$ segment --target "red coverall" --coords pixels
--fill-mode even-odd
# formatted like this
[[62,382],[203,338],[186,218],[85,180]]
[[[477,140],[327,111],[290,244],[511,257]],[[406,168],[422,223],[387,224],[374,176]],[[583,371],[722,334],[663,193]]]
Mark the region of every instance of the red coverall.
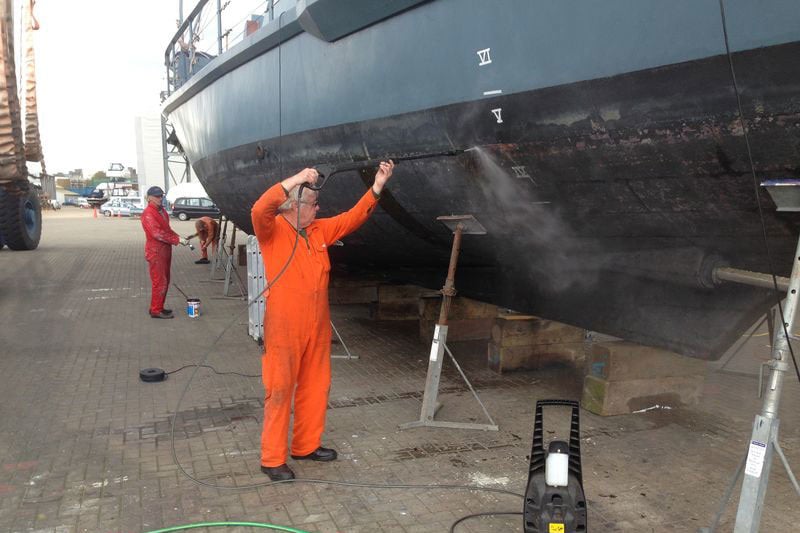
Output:
[[[376,196],[369,190],[350,210],[335,217],[314,220],[305,230],[307,237],[300,237],[291,263],[267,294],[264,328],[266,350],[262,358],[262,378],[265,390],[265,398],[261,464],[267,467],[275,467],[286,463],[289,421],[294,396],[294,422],[291,449],[291,455],[308,455],[321,446],[321,438],[324,428],[331,374],[330,365],[331,331],[328,297],[329,265],[328,247],[336,241],[354,231],[365,222],[377,204]],[[252,220],[264,262],[267,281],[272,281],[289,258],[298,232],[283,216],[278,216],[278,208],[288,197],[279,182],[266,191],[251,209]]]
[[152,286],[151,300],[149,313],[156,315],[162,313],[170,279],[170,271],[172,251],[172,246],[180,243],[180,236],[170,228],[169,217],[166,210],[155,207],[149,203],[141,215],[141,223],[146,235],[145,252],[145,257],[149,265],[149,270]]
[[202,259],[208,259],[208,247],[211,246],[212,250],[212,254],[216,254],[219,238],[218,229],[218,225],[216,221],[209,217],[200,217],[196,223],[196,229],[198,229],[198,237],[200,241],[201,255]]

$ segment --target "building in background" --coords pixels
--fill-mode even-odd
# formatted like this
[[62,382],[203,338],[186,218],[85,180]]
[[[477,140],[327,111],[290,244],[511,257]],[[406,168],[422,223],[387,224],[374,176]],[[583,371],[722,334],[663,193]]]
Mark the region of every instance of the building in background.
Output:
[[162,147],[161,124],[160,118],[158,114],[150,116],[135,116],[135,129],[139,191],[145,191],[150,187],[156,185],[165,188],[164,165]]
[[150,187],[156,185],[161,187],[168,191],[172,188],[185,182],[197,183],[196,179],[192,178],[191,174],[187,176],[185,159],[170,145],[170,166],[172,177],[168,179],[165,178],[164,155],[162,142],[161,119],[159,114],[135,116],[135,128],[137,159],[137,174],[140,191],[145,191]]

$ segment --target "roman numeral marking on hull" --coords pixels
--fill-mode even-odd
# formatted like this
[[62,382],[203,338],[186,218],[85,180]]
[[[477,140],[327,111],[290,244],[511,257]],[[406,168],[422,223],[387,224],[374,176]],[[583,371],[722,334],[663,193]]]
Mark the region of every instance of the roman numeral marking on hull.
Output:
[[503,123],[502,116],[502,108],[495,108],[497,109],[492,109],[491,111],[495,117],[498,124]]
[[526,166],[522,165],[524,166],[513,166],[512,169],[516,178],[530,178],[530,176],[527,171]]
[[476,52],[480,60],[479,66],[484,66],[493,62],[490,55],[490,47],[485,49],[479,50]]

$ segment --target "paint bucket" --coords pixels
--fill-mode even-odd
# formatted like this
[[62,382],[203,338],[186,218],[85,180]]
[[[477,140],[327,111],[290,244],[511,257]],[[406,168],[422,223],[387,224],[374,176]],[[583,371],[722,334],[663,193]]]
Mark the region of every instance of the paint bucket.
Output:
[[186,302],[187,306],[186,307],[187,315],[191,318],[199,318],[201,313],[200,308],[200,298],[187,298]]

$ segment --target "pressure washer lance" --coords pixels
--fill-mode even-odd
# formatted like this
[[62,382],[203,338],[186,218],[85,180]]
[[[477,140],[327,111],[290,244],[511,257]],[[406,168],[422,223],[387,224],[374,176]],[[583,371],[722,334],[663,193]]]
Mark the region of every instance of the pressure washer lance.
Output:
[[379,166],[380,162],[391,160],[396,164],[403,161],[407,161],[441,157],[454,157],[465,153],[465,150],[459,149],[454,149],[446,151],[411,154],[400,156],[390,156],[380,159],[371,159],[355,162],[349,162],[337,164],[322,164],[314,167],[322,180],[320,184],[313,186],[306,183],[302,184],[298,195],[302,196],[302,188],[307,188],[314,191],[319,191],[322,189],[329,178],[338,173],[348,171],[356,171],[375,167]]

